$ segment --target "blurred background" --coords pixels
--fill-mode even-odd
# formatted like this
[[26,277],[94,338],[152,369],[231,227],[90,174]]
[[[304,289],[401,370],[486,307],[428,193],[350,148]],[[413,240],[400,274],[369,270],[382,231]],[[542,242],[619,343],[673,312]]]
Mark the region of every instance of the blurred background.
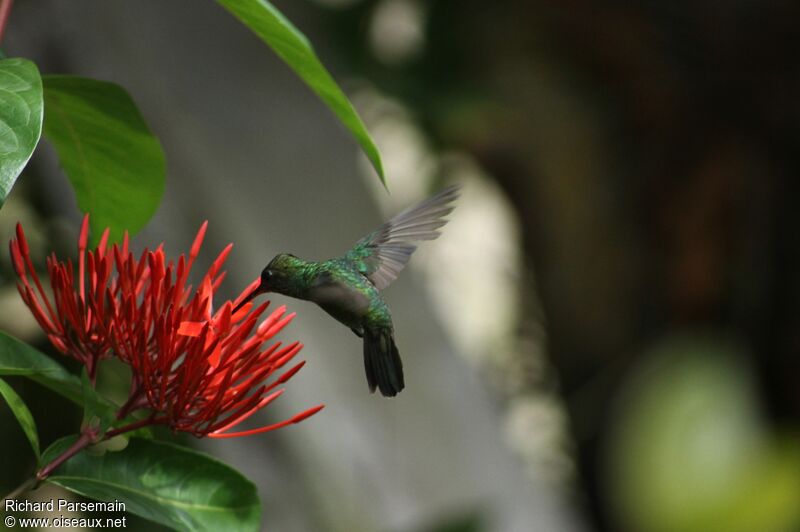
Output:
[[[800,99],[800,66],[796,51],[800,4],[793,2],[510,0],[488,4],[471,0],[324,0],[274,3],[312,40],[320,57],[356,104],[383,153],[391,194],[386,194],[355,144],[322,103],[256,38],[213,2],[158,2],[17,0],[4,45],[7,55],[33,58],[44,73],[70,73],[110,80],[127,88],[164,146],[169,168],[166,194],[158,214],[137,240],[139,248],[163,241],[172,256],[186,251],[203,219],[211,224],[198,266],[207,266],[226,243],[235,243],[222,296],[235,296],[278,251],[318,260],[340,254],[384,219],[451,182],[463,183],[463,194],[440,240],[422,245],[406,271],[385,293],[394,314],[397,341],[405,362],[407,389],[393,401],[369,395],[364,381],[360,340],[311,304],[272,297],[300,314],[282,337],[304,341],[306,366],[259,424],[323,402],[327,409],[298,426],[260,437],[231,440],[184,440],[244,471],[260,487],[264,529],[279,531],[800,531],[800,208]],[[22,221],[40,260],[53,248],[62,256],[73,255],[80,215],[50,147],[43,143],[0,214],[0,241],[9,241],[15,221]],[[37,417],[44,444],[76,429],[81,414],[30,382],[12,380]],[[0,255],[0,327],[44,349],[49,347],[17,295],[7,254]],[[0,487],[9,492],[34,466],[21,431],[6,428],[0,444]],[[103,378],[111,393],[125,380],[113,366]],[[15,423],[5,406],[0,411],[2,427]]]

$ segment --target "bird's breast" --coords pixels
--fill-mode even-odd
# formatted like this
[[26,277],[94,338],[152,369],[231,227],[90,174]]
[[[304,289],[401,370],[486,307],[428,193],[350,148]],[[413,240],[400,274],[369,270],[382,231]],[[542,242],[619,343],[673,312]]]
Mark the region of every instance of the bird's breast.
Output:
[[351,327],[358,326],[369,309],[371,303],[370,298],[356,287],[352,287],[342,282],[331,281],[317,284],[309,290],[309,299],[317,304],[337,320]]

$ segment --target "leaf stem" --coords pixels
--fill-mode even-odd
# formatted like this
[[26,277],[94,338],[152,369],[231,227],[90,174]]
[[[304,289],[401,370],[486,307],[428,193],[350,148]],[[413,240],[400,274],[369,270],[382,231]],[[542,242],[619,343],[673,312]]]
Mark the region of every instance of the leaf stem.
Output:
[[0,0],[0,42],[2,42],[6,25],[10,14],[13,3],[13,0]]

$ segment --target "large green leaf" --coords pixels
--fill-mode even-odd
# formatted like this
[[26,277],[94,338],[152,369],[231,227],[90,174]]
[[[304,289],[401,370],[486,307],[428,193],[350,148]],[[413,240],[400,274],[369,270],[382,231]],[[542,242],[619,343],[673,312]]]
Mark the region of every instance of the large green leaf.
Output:
[[30,61],[20,58],[0,59],[0,205],[1,207],[20,173],[26,165],[38,142],[41,134],[43,109],[42,82],[36,65]]
[[19,375],[26,376],[40,384],[73,401],[78,404],[83,404],[83,393],[80,379],[68,371],[52,358],[23,342],[0,331],[0,375]]
[[0,379],[0,393],[5,399],[21,426],[32,447],[38,461],[40,451],[38,434],[34,419],[30,411],[18,394],[4,380]]
[[350,102],[317,57],[308,39],[283,16],[272,4],[265,0],[216,0],[234,15],[277,53],[323,101],[334,113],[356,139],[378,174],[382,182],[386,185],[380,154],[361,119]]
[[[85,496],[102,501],[112,501],[116,499],[125,503],[126,510],[150,520],[181,530],[260,530],[260,505],[255,486],[237,471],[207,455],[168,443],[134,438],[124,451],[96,456],[81,452],[56,469],[48,481]],[[50,462],[74,442],[74,437],[59,440],[46,450],[43,456],[43,463]]]
[[165,158],[159,141],[149,130],[132,99],[124,89],[112,83],[72,76],[48,76],[43,77],[45,107],[44,130],[46,138],[54,145],[62,166],[73,186],[80,209],[91,214],[90,222],[95,243],[105,227],[111,227],[111,241],[120,240],[125,229],[134,234],[146,224],[157,209],[163,194],[165,183]]

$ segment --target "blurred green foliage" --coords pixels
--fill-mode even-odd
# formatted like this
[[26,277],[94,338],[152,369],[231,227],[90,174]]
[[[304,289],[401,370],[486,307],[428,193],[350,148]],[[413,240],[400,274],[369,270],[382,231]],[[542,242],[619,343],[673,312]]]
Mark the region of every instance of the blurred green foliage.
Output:
[[609,460],[606,476],[610,497],[618,509],[624,530],[655,532],[751,531],[755,530],[790,531],[800,528],[800,441],[796,435],[781,435],[773,432],[762,416],[747,360],[740,346],[714,337],[685,336],[666,339],[647,352],[620,394],[608,450]]

